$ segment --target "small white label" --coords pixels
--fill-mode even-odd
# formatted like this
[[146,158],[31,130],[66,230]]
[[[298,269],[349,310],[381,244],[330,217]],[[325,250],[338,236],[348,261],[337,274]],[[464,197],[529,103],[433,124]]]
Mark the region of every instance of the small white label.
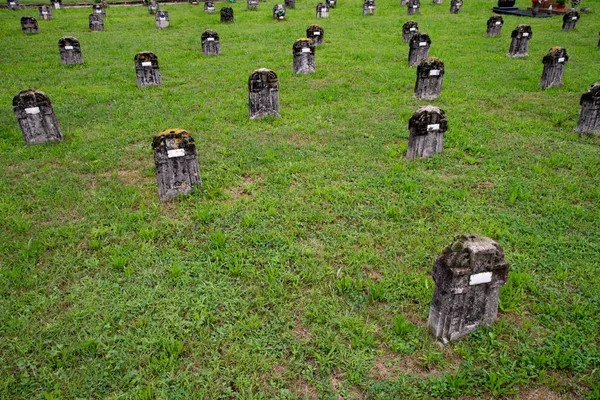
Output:
[[215,38],[213,37],[208,37],[207,36],[206,41],[215,41]]
[[572,17],[572,20],[576,20],[579,18],[576,17]]
[[310,53],[311,51],[311,49],[309,48],[302,48],[302,53]]
[[146,62],[142,62],[142,64],[141,65],[145,67],[149,67],[152,66],[152,62],[148,61]]
[[418,5],[413,5],[412,7],[413,9],[417,9],[418,7]]
[[171,150],[168,150],[168,158],[173,158],[185,156],[185,149],[175,149]]
[[98,14],[102,14],[102,10],[95,10],[95,13]]
[[42,11],[42,15],[46,15],[49,13],[46,11]]
[[39,107],[34,107],[30,108],[26,108],[25,110],[26,114],[36,114],[40,113],[40,111]]
[[368,6],[369,11],[370,10],[373,10],[374,8],[374,6]]
[[432,70],[429,72],[429,76],[439,76],[440,74],[440,70]]
[[73,50],[73,46],[67,45],[63,48],[66,50]]
[[563,57],[559,57],[561,58],[558,58],[557,62],[559,63],[563,63],[565,62],[565,58]]
[[470,275],[469,280],[469,285],[475,285],[492,282],[491,281],[492,277],[492,272],[485,272],[481,273]]
[[14,5],[17,3],[13,2],[8,3],[12,6],[16,6]]
[[427,131],[439,130],[440,125],[438,124],[431,124],[427,125]]
[[423,47],[427,46],[427,42],[419,42],[419,47]]
[[417,31],[416,30],[416,28],[413,27],[408,30],[411,32]]
[[501,25],[501,21],[497,21],[496,20],[495,25]]
[[524,32],[522,35],[522,37],[528,37],[529,35],[529,33],[528,32]]
[[165,21],[166,19],[166,17],[159,17],[160,22],[161,21]]
[[316,31],[318,32],[313,32],[313,35],[316,36],[320,36],[321,34],[321,32],[320,32]]
[[282,20],[285,18],[283,16],[279,16],[279,19]]

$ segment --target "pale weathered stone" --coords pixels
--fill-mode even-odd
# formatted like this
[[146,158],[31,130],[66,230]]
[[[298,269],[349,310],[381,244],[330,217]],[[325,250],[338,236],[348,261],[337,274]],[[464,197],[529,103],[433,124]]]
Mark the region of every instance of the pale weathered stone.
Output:
[[105,19],[106,16],[106,11],[105,7],[101,4],[94,4],[93,7],[93,13],[94,15],[98,15]]
[[420,63],[417,68],[417,76],[414,93],[414,97],[418,99],[431,100],[439,97],[441,93],[443,77],[445,70],[443,62],[437,58],[431,57]]
[[331,8],[335,8],[337,4],[337,0],[326,0],[327,5]]
[[134,60],[138,87],[142,88],[148,86],[158,86],[162,83],[157,56],[152,52],[141,52],[136,54]]
[[300,39],[296,40],[293,46],[293,72],[297,74],[307,74],[315,72],[315,47],[311,39],[305,38]]
[[52,105],[49,98],[44,92],[38,90],[30,89],[19,92],[13,99],[13,110],[18,121],[22,132],[27,144],[41,144],[49,141],[54,142],[63,140],[63,136],[54,113]]
[[257,0],[247,0],[247,9],[253,11],[257,11],[258,9],[258,5],[259,1]]
[[559,47],[554,47],[544,56],[542,61],[544,65],[540,86],[544,88],[548,88],[552,86],[558,86],[563,85],[562,79],[565,65],[569,58],[565,48]]
[[363,16],[372,15],[374,15],[376,9],[375,0],[364,0],[363,7]]
[[275,4],[273,8],[272,13],[273,19],[278,20],[285,20],[286,10],[283,4]]
[[207,13],[215,13],[215,7],[214,2],[210,1],[206,1],[204,4],[204,12]]
[[316,7],[316,18],[328,18],[329,14],[329,7],[326,2],[325,4],[324,2],[319,2]]
[[232,8],[228,7],[222,7],[220,11],[220,19],[221,23],[230,23],[234,22],[234,12]]
[[433,0],[432,4],[433,3],[435,5],[440,5],[442,4],[442,0]]
[[14,11],[19,9],[20,7],[19,1],[17,0],[7,0],[8,8]]
[[408,0],[407,5],[407,14],[410,15],[418,14],[420,10],[420,0]]
[[89,25],[90,31],[95,32],[104,31],[104,23],[103,19],[101,15],[91,14],[89,16]]
[[448,127],[447,119],[445,112],[437,107],[429,105],[417,110],[409,120],[409,130],[410,132],[406,157],[410,159],[415,158],[426,158],[443,151],[444,134]]
[[563,21],[562,30],[565,31],[569,31],[575,29],[577,23],[580,18],[580,17],[579,13],[575,10],[571,10],[563,15]]
[[202,33],[201,39],[202,47],[202,51],[204,55],[220,55],[220,41],[219,36],[217,32],[213,30],[207,30]]
[[600,137],[600,83],[596,82],[587,92],[582,95],[580,100],[581,110],[577,126],[575,131],[581,134],[593,134]]
[[52,3],[55,9],[60,9],[62,5],[62,0],[52,0]]
[[406,43],[409,43],[411,38],[415,35],[419,33],[419,29],[418,24],[416,21],[409,20],[411,21],[408,21],[403,24],[402,33],[402,41]]
[[427,60],[429,54],[429,50],[431,43],[429,36],[425,33],[418,33],[413,35],[409,42],[408,66],[417,66],[421,62]]
[[38,7],[38,14],[40,19],[45,20],[49,20],[53,19],[52,9],[50,6],[44,5]]
[[159,3],[156,1],[150,1],[148,4],[148,8],[149,14],[156,14],[159,10]]
[[62,65],[82,64],[83,60],[79,41],[74,37],[67,36],[59,39],[58,44],[61,61]]
[[306,32],[307,36],[307,38],[311,39],[314,43],[315,46],[321,45],[323,44],[324,36],[324,30],[321,26],[314,24],[308,27]]
[[162,29],[168,27],[170,23],[170,20],[169,15],[167,11],[166,11],[161,10],[157,11],[155,19],[157,28]]
[[491,17],[490,17],[487,22],[487,28],[486,35],[492,37],[499,36],[502,28],[504,24],[503,17],[499,15],[495,15]]
[[273,70],[262,68],[254,71],[250,76],[248,81],[249,93],[249,113],[251,119],[262,118],[268,116],[279,116],[278,78]]
[[526,57],[528,54],[528,49],[529,41],[532,36],[532,31],[529,25],[522,24],[517,26],[512,32],[511,36],[512,38],[509,50],[508,57]]
[[463,1],[461,0],[451,0],[450,5],[450,13],[458,13],[462,9]]
[[21,21],[22,32],[28,34],[35,34],[39,33],[39,26],[37,20],[33,17],[25,16],[23,17],[22,17],[20,21]]

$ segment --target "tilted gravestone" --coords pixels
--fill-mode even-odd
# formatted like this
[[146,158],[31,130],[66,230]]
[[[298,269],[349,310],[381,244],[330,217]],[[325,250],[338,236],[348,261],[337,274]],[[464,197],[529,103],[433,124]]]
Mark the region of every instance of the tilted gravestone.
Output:
[[47,142],[62,141],[63,136],[54,113],[52,105],[48,97],[44,92],[38,90],[30,89],[19,92],[13,99],[13,110],[17,119],[27,144],[39,144]]
[[324,36],[324,30],[321,26],[314,24],[308,27],[306,32],[307,38],[313,40],[315,46],[321,45],[323,44]]
[[49,20],[53,19],[52,10],[51,6],[43,5],[38,7],[38,14],[40,19],[45,20]]
[[376,9],[375,0],[364,0],[363,7],[363,16],[372,15],[374,15]]
[[307,74],[315,72],[315,47],[311,39],[306,38],[302,38],[295,41],[293,45],[293,72],[297,74]]
[[247,9],[253,11],[257,11],[258,9],[258,5],[259,1],[257,0],[247,0]]
[[158,12],[159,8],[159,3],[156,1],[150,1],[148,4],[148,10],[149,14],[155,14]]
[[295,9],[295,0],[284,0],[284,4],[286,9]]
[[215,7],[214,2],[210,1],[208,1],[204,3],[204,12],[207,13],[215,13]]
[[433,0],[433,4],[436,5],[440,5],[442,4],[442,0]]
[[202,186],[202,182],[199,170],[195,142],[191,135],[186,131],[182,129],[169,129],[157,134],[153,139],[152,148],[153,146],[155,165],[155,172],[157,179],[159,200],[165,202],[179,195],[183,195],[189,193],[194,185],[198,185]]
[[486,35],[492,37],[499,36],[500,33],[504,23],[502,16],[496,15],[491,17],[490,17],[487,22],[487,28]]
[[268,116],[279,116],[278,78],[273,70],[262,68],[254,71],[250,76],[248,81],[249,93],[249,113],[251,119],[262,118]]
[[20,7],[18,0],[9,0],[7,1],[8,5],[8,8],[14,11],[14,10],[18,10]]
[[409,42],[408,66],[416,66],[421,62],[427,60],[429,54],[429,50],[431,43],[429,36],[425,33],[418,33],[413,35]]
[[285,20],[286,10],[283,4],[275,4],[273,8],[272,13],[273,19],[278,20]]
[[156,24],[157,28],[161,28],[160,29],[168,27],[170,23],[169,13],[166,11],[161,10],[156,13],[155,21],[156,19]]
[[540,84],[544,88],[548,88],[552,86],[558,86],[563,85],[562,79],[564,71],[564,67],[569,58],[565,48],[559,47],[552,47],[549,51],[543,58],[542,63],[543,61],[544,66]]
[[417,158],[426,158],[443,151],[444,135],[448,127],[446,115],[444,111],[434,106],[428,105],[418,109],[409,120],[409,130],[410,132],[406,157],[410,159]]
[[331,8],[335,8],[337,4],[337,0],[327,0],[326,2],[329,7]]
[[202,47],[202,51],[204,55],[220,55],[220,41],[219,36],[217,32],[213,30],[207,30],[202,33],[201,39]]
[[463,4],[462,0],[451,0],[450,5],[450,13],[458,13],[461,9]]
[[532,31],[529,25],[522,24],[517,26],[512,32],[511,36],[512,38],[509,50],[508,57],[524,57],[528,55],[528,49],[529,41],[532,36]]
[[410,42],[410,39],[416,34],[418,34],[418,22],[414,21],[411,20],[404,23],[402,29],[402,41],[406,43]]
[[28,34],[35,34],[39,33],[39,26],[37,20],[33,17],[25,16],[21,18],[21,24],[22,32]]
[[431,100],[437,98],[441,95],[442,83],[443,77],[445,70],[443,62],[437,58],[431,57],[420,63],[417,68],[417,76],[414,93],[414,97],[418,99]]
[[597,82],[585,93],[581,97],[580,101],[581,109],[579,120],[575,131],[581,134],[593,134],[600,137],[600,82]]
[[83,60],[79,41],[74,37],[66,36],[59,39],[58,44],[61,61],[62,65],[82,64]]
[[90,14],[89,17],[89,25],[90,31],[95,32],[104,31],[104,22],[101,16],[102,15]]
[[580,17],[579,13],[575,10],[571,10],[563,15],[563,20],[562,31],[569,31],[575,29],[577,23]]
[[442,253],[435,261],[432,276],[435,283],[435,288],[428,320],[428,326],[433,336],[444,343],[455,340],[475,330],[480,326],[492,325],[497,316],[500,288],[507,282],[509,266],[504,257],[504,252],[501,246],[491,239],[475,235],[461,235],[456,237],[453,243],[445,248]]
[[328,18],[329,14],[329,7],[326,3],[322,2],[319,2],[316,7],[316,18]]
[[104,19],[106,16],[106,10],[102,4],[94,4],[93,7],[93,14],[102,16]]
[[62,4],[62,0],[52,0],[52,5],[53,5],[55,9],[60,9]]
[[409,0],[407,4],[407,14],[410,15],[418,14],[420,10],[420,0]]
[[230,23],[234,22],[234,13],[232,8],[228,7],[222,7],[220,11],[220,19],[221,23]]
[[162,83],[157,56],[152,52],[141,52],[136,54],[134,60],[138,87],[141,88],[148,86],[156,86]]

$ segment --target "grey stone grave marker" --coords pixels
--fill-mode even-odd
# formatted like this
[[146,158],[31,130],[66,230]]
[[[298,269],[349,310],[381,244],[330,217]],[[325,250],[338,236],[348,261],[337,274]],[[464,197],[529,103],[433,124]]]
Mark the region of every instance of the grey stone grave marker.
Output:
[[43,5],[38,7],[38,14],[40,19],[45,20],[51,20],[53,17],[52,13],[52,9],[51,7],[46,5]]
[[195,142],[191,135],[186,131],[182,129],[168,129],[156,135],[153,139],[152,148],[153,146],[155,165],[155,172],[157,179],[159,200],[165,202],[179,195],[184,195],[189,193],[194,185],[198,185],[202,186],[202,182],[199,170]]
[[220,11],[220,19],[221,23],[230,23],[234,22],[234,12],[232,8],[230,7],[222,7]]
[[400,2],[400,6],[407,6],[408,2],[408,0],[401,0]]
[[427,60],[429,54],[429,50],[431,43],[429,36],[425,33],[418,33],[413,35],[409,42],[408,66],[417,66],[421,62]]
[[215,13],[215,7],[214,2],[210,1],[208,1],[204,3],[204,12],[207,13]]
[[204,55],[220,55],[220,41],[219,36],[217,32],[213,30],[207,30],[202,33],[201,39],[202,45],[202,51]]
[[316,7],[316,18],[328,18],[329,14],[329,7],[326,2],[325,4],[324,2],[319,2]]
[[571,10],[563,15],[563,20],[562,31],[569,31],[575,29],[577,23],[580,17],[579,13],[575,10]]
[[14,11],[14,10],[18,10],[20,7],[18,0],[7,0],[8,8]]
[[337,0],[326,0],[327,5],[331,8],[335,8],[337,4]]
[[410,132],[406,157],[410,159],[419,158],[426,158],[443,151],[444,135],[448,127],[446,115],[444,111],[434,106],[428,105],[418,109],[409,120],[409,130]]
[[156,19],[156,24],[157,28],[161,28],[160,29],[168,27],[170,23],[170,20],[168,12],[163,10],[159,10],[156,14],[155,21]]
[[286,9],[295,9],[295,0],[284,0],[284,4]]
[[285,20],[286,10],[284,5],[282,4],[275,4],[273,8],[272,13],[273,19],[278,20]]
[[259,1],[257,0],[247,0],[247,9],[253,11],[257,11],[258,9],[258,5]]
[[410,15],[418,14],[420,10],[420,0],[409,0],[407,4],[407,14]]
[[52,5],[53,5],[55,9],[60,9],[62,4],[62,0],[52,0]]
[[433,4],[436,5],[440,5],[442,4],[442,0],[433,0]]
[[33,17],[25,16],[21,18],[21,25],[23,33],[30,34],[35,34],[39,33],[39,26],[37,20]]
[[22,132],[27,144],[39,144],[51,141],[51,142],[62,141],[63,137],[62,133],[60,129],[49,98],[44,92],[34,89],[30,89],[19,92],[13,99],[13,110],[20,126]]
[[249,113],[251,119],[262,118],[268,116],[279,116],[278,78],[273,70],[262,68],[254,71],[250,76],[248,81],[249,91]]
[[90,31],[95,32],[105,31],[104,30],[104,23],[101,15],[94,14],[90,14],[89,17],[89,25]]
[[414,97],[418,99],[431,100],[438,98],[441,94],[443,77],[445,70],[443,62],[437,58],[431,57],[420,63],[417,68],[417,76],[414,93]]
[[581,97],[580,102],[581,108],[579,120],[575,131],[581,134],[593,134],[600,137],[600,82],[597,82],[585,93]]
[[428,326],[433,336],[444,343],[455,340],[475,330],[480,326],[491,325],[497,317],[500,287],[507,282],[509,266],[504,257],[504,252],[501,246],[491,239],[475,235],[461,235],[456,237],[453,243],[445,248],[442,253],[435,261],[432,276],[435,283],[435,288],[428,320]]
[[309,74],[315,72],[315,47],[311,39],[306,38],[302,38],[295,41],[293,47],[293,72],[296,74]]
[[529,41],[532,36],[532,31],[529,25],[522,24],[517,26],[512,32],[511,36],[512,38],[509,50],[508,57],[526,57],[528,54],[528,49]]
[[314,24],[308,27],[306,32],[307,38],[313,40],[315,46],[321,45],[323,44],[324,36],[324,30],[321,26]]
[[489,18],[487,22],[487,26],[486,35],[492,37],[499,36],[502,28],[504,24],[503,17],[498,15],[494,15]]
[[375,0],[364,0],[363,7],[363,16],[372,15],[374,15],[376,8]]
[[106,10],[102,4],[94,4],[93,7],[93,14],[102,16],[104,19],[106,16]]
[[409,43],[411,38],[415,35],[419,33],[418,23],[415,21],[409,20],[403,24],[402,33],[402,41],[406,43]]
[[137,83],[138,87],[141,88],[148,86],[158,86],[162,83],[157,56],[152,52],[141,52],[136,54],[134,61],[136,71]]
[[159,9],[159,3],[156,1],[150,1],[148,4],[148,10],[149,14],[153,14],[152,15],[157,13]]
[[59,39],[58,44],[61,60],[62,65],[83,64],[83,60],[79,41],[74,37],[66,36]]
[[463,0],[451,0],[450,3],[450,13],[456,13],[460,12],[461,9],[463,4]]
[[544,88],[548,88],[552,86],[558,86],[563,85],[562,79],[565,65],[569,58],[565,48],[559,47],[554,47],[549,50],[549,52],[544,56],[542,61],[544,65],[540,86]]

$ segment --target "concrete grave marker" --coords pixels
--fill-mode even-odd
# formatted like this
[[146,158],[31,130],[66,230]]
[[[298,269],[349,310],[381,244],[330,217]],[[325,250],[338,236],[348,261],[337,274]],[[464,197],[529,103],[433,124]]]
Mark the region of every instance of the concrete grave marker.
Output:
[[104,23],[102,18],[101,15],[91,14],[89,16],[89,25],[90,31],[95,32],[105,31],[104,30]]
[[79,41],[74,37],[66,36],[59,39],[58,44],[61,60],[62,65],[83,64],[83,60]]
[[106,11],[103,5],[101,4],[94,4],[93,7],[93,14],[96,15],[102,16],[104,19],[106,16]]
[[27,144],[41,144],[49,141],[54,142],[63,140],[63,136],[54,113],[52,105],[49,98],[44,92],[38,90],[30,89],[19,92],[13,99],[13,110],[20,126],[22,132]]
[[410,15],[418,14],[420,10],[420,0],[408,0],[407,7],[407,14]]
[[297,74],[307,74],[315,72],[315,47],[311,39],[306,38],[302,38],[295,41],[293,47],[293,72]]
[[279,116],[278,78],[273,70],[262,68],[254,71],[250,76],[248,81],[249,93],[249,113],[251,119],[262,118],[268,116]]
[[253,11],[257,11],[258,9],[258,5],[259,1],[257,0],[247,0],[247,9]]
[[329,14],[329,7],[326,3],[322,2],[319,2],[316,7],[316,18],[328,18]]
[[563,15],[563,20],[562,31],[569,31],[575,29],[577,23],[580,18],[580,17],[579,13],[575,10],[571,10]]
[[433,4],[436,5],[440,5],[442,4],[442,0],[433,0]]
[[337,4],[337,0],[326,0],[327,5],[331,8],[335,8]]
[[509,50],[508,57],[526,57],[528,54],[528,47],[529,41],[532,37],[532,31],[529,25],[522,24],[517,26],[512,32],[511,36],[512,38]]
[[20,7],[19,1],[17,0],[7,0],[8,8],[14,11],[14,10],[18,10]]
[[562,79],[565,65],[569,58],[565,48],[559,47],[554,47],[549,50],[549,52],[544,56],[542,61],[544,65],[540,86],[544,88],[548,88],[552,86],[558,86],[563,85]]
[[442,83],[443,77],[445,70],[443,62],[437,58],[431,57],[420,63],[417,68],[417,76],[414,93],[414,97],[418,99],[431,100],[437,98],[441,95]]
[[62,0],[52,0],[52,5],[53,5],[55,9],[60,9],[62,4]]
[[152,52],[141,52],[136,54],[134,61],[136,71],[137,83],[138,87],[141,88],[148,86],[157,86],[162,83],[157,56]]
[[402,41],[406,43],[409,43],[411,38],[415,35],[419,33],[419,29],[418,24],[416,21],[411,20],[404,23],[402,29]]
[[372,15],[374,15],[376,9],[375,0],[364,0],[363,7],[363,16]]
[[407,6],[408,2],[408,0],[401,0],[400,2],[400,6]]
[[580,102],[581,108],[579,120],[575,131],[581,134],[593,134],[600,137],[600,82],[597,82],[585,93],[581,97]]
[[435,261],[432,276],[435,283],[434,293],[429,315],[428,326],[433,336],[444,343],[455,340],[475,330],[480,326],[491,325],[497,317],[500,287],[507,282],[509,266],[504,257],[504,252],[501,246],[491,239],[475,235],[461,235],[456,237],[453,243],[445,248],[442,253]]
[[202,33],[201,39],[202,45],[202,51],[204,55],[220,55],[220,41],[219,36],[217,32],[213,30],[207,30]]
[[170,20],[169,15],[167,11],[159,10],[156,14],[155,21],[156,19],[156,24],[157,28],[162,29],[168,27],[170,23]]
[[286,9],[295,9],[295,0],[284,0],[284,4]]
[[406,157],[410,159],[417,158],[426,158],[443,151],[444,135],[448,127],[446,115],[444,111],[434,106],[428,105],[417,110],[409,120],[409,130],[410,132]]
[[490,17],[487,22],[487,26],[486,35],[492,37],[499,36],[499,35],[504,24],[504,22],[502,16],[496,15],[491,17]]
[[156,14],[159,10],[159,3],[156,1],[152,1],[148,2],[148,10],[149,14]]
[[234,21],[234,13],[232,8],[228,7],[222,7],[220,11],[220,19],[221,23],[233,23]]
[[49,20],[53,19],[52,10],[53,9],[49,6],[45,5],[38,7],[38,14],[40,19],[45,20]]
[[273,19],[278,20],[285,20],[286,10],[283,4],[275,4],[273,8],[272,13]]
[[215,7],[214,2],[210,1],[208,1],[204,3],[204,12],[207,13],[215,13]]
[[156,135],[153,140],[152,146],[154,151],[155,169],[155,173],[157,178],[159,199],[164,202],[169,200],[181,194],[188,194],[194,185],[198,185],[202,186],[202,182],[199,170],[195,143],[192,137],[187,131],[180,129],[168,129]]
[[37,20],[33,17],[25,16],[21,18],[21,24],[22,32],[28,34],[35,34],[39,33],[39,26]]
[[324,30],[321,26],[314,24],[308,27],[306,32],[307,38],[312,39],[315,46],[321,45],[323,44],[324,36]]
[[450,13],[456,13],[460,12],[461,9],[463,4],[463,0],[451,0],[450,5],[451,3],[450,9]]
[[409,42],[408,66],[417,66],[421,62],[427,60],[429,54],[429,50],[431,43],[429,36],[425,33],[418,33],[413,35]]

